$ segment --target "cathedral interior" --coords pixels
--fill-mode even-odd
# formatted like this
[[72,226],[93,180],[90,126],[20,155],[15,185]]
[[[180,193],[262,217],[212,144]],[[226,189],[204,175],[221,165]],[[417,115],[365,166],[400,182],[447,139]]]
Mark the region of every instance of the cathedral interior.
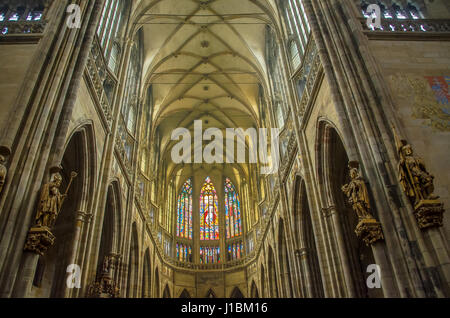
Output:
[[450,174],[446,167],[450,152],[450,0],[0,0],[0,298],[450,298],[450,220],[444,211],[450,207]]

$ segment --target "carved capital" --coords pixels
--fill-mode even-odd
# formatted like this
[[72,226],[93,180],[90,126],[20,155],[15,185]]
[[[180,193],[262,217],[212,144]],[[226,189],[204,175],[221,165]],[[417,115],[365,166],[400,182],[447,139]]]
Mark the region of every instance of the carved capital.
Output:
[[443,225],[443,217],[444,209],[443,204],[437,200],[422,200],[414,207],[414,214],[418,224],[419,228],[423,230],[429,228],[435,227],[439,227]]
[[367,246],[368,246],[380,240],[383,240],[384,238],[381,226],[382,225],[373,218],[368,218],[364,219],[361,219],[356,227],[355,232],[358,238],[362,239]]
[[55,236],[53,235],[48,227],[32,227],[29,231],[27,237],[26,244],[25,242],[24,250],[38,254],[43,256],[48,249],[53,245],[55,240]]

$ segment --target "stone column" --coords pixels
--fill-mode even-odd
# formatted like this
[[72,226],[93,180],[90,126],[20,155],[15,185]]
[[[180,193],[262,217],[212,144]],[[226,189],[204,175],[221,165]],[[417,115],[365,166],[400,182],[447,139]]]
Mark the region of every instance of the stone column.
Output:
[[[79,247],[85,223],[88,219],[89,221],[92,216],[93,215],[82,211],[78,211],[77,214],[75,227],[75,231],[73,236],[73,240],[71,250],[71,254],[68,265],[69,264],[76,264],[77,252],[78,252]],[[68,298],[69,297],[74,293],[74,290],[72,289],[65,288],[64,293],[64,298]],[[82,266],[80,265],[82,264],[77,264],[78,265]]]

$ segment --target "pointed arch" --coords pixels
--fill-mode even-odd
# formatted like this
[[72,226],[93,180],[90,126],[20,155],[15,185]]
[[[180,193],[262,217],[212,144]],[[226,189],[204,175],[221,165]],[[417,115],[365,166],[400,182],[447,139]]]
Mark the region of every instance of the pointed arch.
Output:
[[170,288],[169,287],[167,283],[166,285],[163,292],[163,297],[161,298],[171,298]]
[[150,253],[149,248],[147,248],[144,255],[144,263],[142,277],[142,290],[141,297],[144,298],[150,298],[151,296],[151,266]]
[[227,239],[237,237],[242,235],[242,231],[241,210],[239,195],[235,187],[230,178],[226,177],[224,186],[225,208],[225,217],[226,237]]
[[189,177],[183,185],[178,196],[177,201],[177,236],[183,238],[192,239],[193,227],[192,211],[193,207],[193,196],[192,198],[193,190],[192,179]]
[[58,238],[53,246],[44,256],[40,257],[40,261],[36,264],[37,268],[35,272],[34,282],[40,297],[65,297],[77,292],[66,287],[66,269],[68,265],[73,263],[84,251],[87,246],[80,244],[81,234],[77,229],[76,219],[79,212],[88,212],[93,207],[93,196],[88,195],[94,192],[95,187],[96,159],[94,154],[96,149],[94,129],[91,121],[81,121],[69,135],[61,162],[62,169],[59,173],[62,177],[61,192],[67,188],[72,170],[78,172],[77,177],[73,180],[67,196],[72,199],[65,201],[52,230],[53,234]]
[[189,293],[186,289],[183,289],[182,293],[180,294],[179,298],[191,298],[190,294]]
[[206,296],[206,298],[217,298],[216,295],[212,289],[210,288],[207,293]]
[[139,254],[139,249],[138,234],[137,227],[134,221],[132,225],[131,242],[129,251],[128,266],[128,280],[127,298],[137,297],[138,291],[137,286],[138,288],[138,276]]
[[210,176],[206,177],[206,178],[200,193],[200,240],[219,240],[219,226],[218,203],[218,198],[216,190],[212,182]]
[[238,287],[235,287],[232,292],[230,296],[230,298],[245,298],[241,291]]
[[306,186],[304,179],[297,175],[294,186],[293,212],[294,228],[294,233],[297,247],[299,251],[303,256],[300,262],[300,286],[302,295],[306,295],[309,297],[324,297],[324,293],[321,269],[319,265],[319,261],[312,219],[308,198]]

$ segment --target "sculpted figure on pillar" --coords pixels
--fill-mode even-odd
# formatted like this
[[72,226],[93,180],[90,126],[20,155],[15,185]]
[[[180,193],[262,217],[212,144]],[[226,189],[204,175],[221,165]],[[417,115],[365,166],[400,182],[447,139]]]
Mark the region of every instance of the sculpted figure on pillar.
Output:
[[59,189],[61,185],[62,181],[61,174],[57,173],[50,182],[46,183],[42,188],[39,201],[37,214],[35,220],[37,226],[41,226],[45,227],[52,228],[64,201],[66,194],[61,194]]
[[419,228],[423,230],[429,228],[438,227],[443,225],[443,220],[444,206],[439,200],[438,196],[434,195],[434,176],[427,171],[424,161],[420,158],[414,155],[412,147],[406,140],[399,138],[395,129],[393,128],[396,146],[399,155],[398,172],[398,176],[399,184],[411,203],[413,208],[415,217],[417,221]]
[[374,218],[370,212],[370,204],[369,197],[366,185],[364,179],[360,175],[356,164],[356,167],[353,161],[349,163],[351,181],[347,184],[342,187],[342,191],[346,194],[353,209],[357,214],[359,219]]
[[434,176],[429,173],[426,169],[425,163],[421,158],[414,156],[411,145],[406,143],[406,141],[402,141],[398,149],[400,158],[398,168],[399,181],[404,191],[415,205],[421,200],[434,200],[439,197],[433,194],[434,188],[433,180]]
[[24,248],[24,250],[42,255],[54,244],[55,238],[51,231],[61,210],[64,200],[67,196],[67,194],[73,180],[78,174],[72,171],[70,181],[64,194],[60,194],[60,187],[62,183],[62,176],[58,173],[54,174],[52,180],[44,185],[41,190],[38,205],[38,210],[35,217],[35,224],[30,229],[28,233]]
[[351,181],[342,187],[342,191],[346,194],[353,209],[358,214],[359,222],[355,228],[355,232],[358,237],[365,242],[367,246],[368,246],[384,239],[381,224],[372,216],[371,210],[370,201],[366,184],[364,179],[360,175],[358,168],[359,168],[359,163],[355,161],[350,161],[349,164]]
[[6,180],[7,173],[7,169],[4,164],[5,162],[5,157],[2,155],[0,155],[0,195],[3,189],[4,184]]

